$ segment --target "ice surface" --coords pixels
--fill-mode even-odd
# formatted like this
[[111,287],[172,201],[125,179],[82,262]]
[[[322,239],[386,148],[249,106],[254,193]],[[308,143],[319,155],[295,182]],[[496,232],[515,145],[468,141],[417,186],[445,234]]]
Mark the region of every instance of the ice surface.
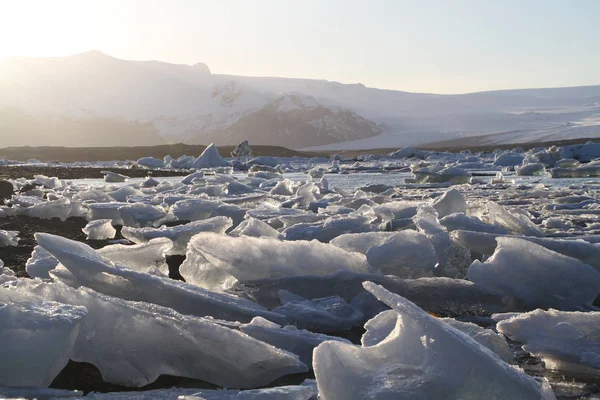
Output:
[[0,335],[2,343],[0,350],[0,385],[11,386],[47,387],[66,365],[79,332],[79,324],[86,314],[86,308],[47,301],[41,301],[13,300],[0,293]]
[[237,228],[230,232],[230,236],[240,236],[263,237],[272,237],[276,238],[279,236],[279,232],[268,224],[259,220],[255,218],[249,217],[237,227]]
[[533,223],[528,217],[520,213],[512,212],[492,201],[488,201],[486,205],[488,212],[487,218],[491,224],[500,225],[513,232],[527,236],[543,236],[543,233],[540,228]]
[[138,196],[143,196],[144,194],[142,191],[132,186],[127,185],[119,188],[118,189],[108,193],[112,197],[118,202],[126,202],[129,197]]
[[71,357],[74,361],[87,362],[98,367],[104,380],[111,383],[137,387],[147,385],[163,374],[200,379],[223,387],[248,388],[264,386],[281,376],[292,373],[304,372],[308,369],[296,357],[237,331],[222,326],[209,319],[183,315],[168,308],[146,303],[128,301],[100,294],[87,288],[74,289],[61,283],[45,283],[38,280],[24,279],[10,286],[0,287],[0,297],[15,300],[39,298],[86,306],[89,315],[81,322],[80,329]]
[[329,336],[325,334],[316,333],[306,330],[298,329],[294,326],[290,325],[282,327],[260,317],[256,317],[249,323],[241,326],[240,330],[250,336],[279,348],[290,352],[297,355],[303,363],[312,368],[312,357],[314,348],[324,341],[337,341],[345,343],[351,343],[347,340],[334,336]]
[[514,307],[527,309],[544,308],[555,308],[569,310],[592,309],[592,304],[600,292],[600,273],[588,265],[580,261],[549,250],[539,245],[519,238],[497,237],[498,245],[493,255],[483,263],[475,259],[468,271],[468,279],[503,292],[514,301]]
[[230,164],[220,155],[218,149],[212,142],[192,164],[191,168],[201,169],[205,168],[209,168],[224,167]]
[[523,348],[528,352],[544,360],[547,368],[565,371],[584,372],[584,367],[594,369],[596,374],[600,373],[600,312],[566,312],[554,310],[545,311],[539,309],[531,312],[522,314],[500,321],[497,325],[498,331],[515,341],[524,343]]
[[467,204],[462,194],[458,190],[454,189],[450,189],[441,196],[435,199],[432,205],[438,213],[438,217],[442,218],[448,215],[456,213],[466,213],[467,209]]
[[379,343],[365,348],[336,342],[326,342],[318,346],[314,353],[314,369],[318,384],[320,398],[325,400],[380,399],[416,398],[423,399],[523,399],[555,399],[550,387],[542,387],[537,381],[505,363],[493,353],[470,337],[428,314],[407,300],[371,283],[365,283],[365,288],[397,312],[396,325],[390,334]]
[[193,236],[201,232],[208,232],[223,233],[232,226],[232,220],[227,217],[219,216],[204,220],[192,222],[182,225],[172,227],[162,226],[159,228],[153,228],[149,227],[143,228],[139,228],[123,227],[121,234],[126,238],[138,244],[146,243],[153,239],[162,237],[171,239],[173,242],[173,248],[168,254],[186,255],[188,243]]
[[334,296],[323,298],[309,300],[285,291],[280,291],[280,295],[282,306],[273,309],[273,312],[287,316],[288,321],[299,328],[317,332],[329,333],[346,331],[356,326],[360,326],[364,319],[364,314],[349,304],[339,296]]
[[190,174],[185,177],[180,182],[186,185],[190,185],[193,183],[194,179],[200,179],[204,178],[204,171],[197,171],[195,172]]
[[18,246],[19,236],[19,232],[17,231],[0,230],[0,247],[17,246]]
[[142,272],[146,272],[152,268],[157,268],[163,275],[168,275],[169,271],[166,261],[166,256],[173,247],[173,242],[167,238],[155,238],[146,243],[135,245],[126,245],[118,244],[105,246],[101,249],[97,250],[98,254],[112,261],[123,265],[129,268]]
[[68,398],[79,398],[83,396],[83,392],[75,390],[68,390],[44,388],[18,387],[0,387],[0,398],[7,399],[26,399],[49,400]]
[[37,242],[61,262],[73,275],[76,279],[78,284],[108,295],[122,298],[127,300],[142,301],[172,308],[180,313],[201,316],[210,316],[221,319],[239,321],[249,321],[257,315],[276,322],[285,322],[283,316],[273,313],[254,303],[231,295],[211,292],[190,284],[133,270],[113,262],[102,256],[85,244],[45,233],[38,233],[35,235]]
[[227,390],[214,390],[183,388],[159,389],[145,391],[125,392],[91,393],[86,396],[86,399],[93,400],[309,400],[316,399],[317,393],[316,385],[306,384],[304,383],[299,386],[284,386],[262,389],[252,389],[240,391],[231,389]]
[[115,183],[124,182],[129,179],[129,177],[121,174],[116,173],[109,171],[101,171],[101,172],[104,176],[104,181],[108,183]]
[[374,270],[366,261],[365,256],[357,253],[349,253],[335,246],[314,241],[282,241],[272,238],[232,237],[211,233],[200,233],[190,240],[189,251],[199,252],[209,263],[225,271],[241,281],[250,281],[268,278],[277,278],[304,275],[316,275],[321,276],[330,274],[340,271],[368,272]]
[[372,247],[381,245],[392,236],[396,234],[393,232],[367,232],[363,233],[352,233],[340,235],[330,241],[330,243],[344,250],[351,252],[357,252],[362,254],[366,254],[368,250]]
[[378,268],[383,274],[390,275],[395,275],[404,278],[417,278],[427,276],[431,276],[433,270],[438,260],[435,250],[430,240],[424,234],[411,230],[399,231],[386,239],[381,245],[370,247],[366,253],[367,260],[371,266]]
[[112,225],[112,220],[108,219],[101,219],[89,222],[82,230],[87,236],[87,240],[103,240],[112,239],[116,236],[116,231]]

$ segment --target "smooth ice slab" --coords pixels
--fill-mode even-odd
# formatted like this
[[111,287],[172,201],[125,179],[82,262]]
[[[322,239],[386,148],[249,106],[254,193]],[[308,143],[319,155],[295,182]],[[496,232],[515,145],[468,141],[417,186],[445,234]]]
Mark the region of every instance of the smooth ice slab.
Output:
[[330,243],[344,250],[351,252],[357,252],[362,254],[366,254],[368,250],[372,247],[381,245],[393,235],[396,234],[393,232],[367,232],[363,233],[349,233],[340,235],[330,241]]
[[373,269],[367,262],[364,256],[360,254],[347,252],[335,246],[314,241],[282,241],[272,238],[234,237],[210,233],[201,233],[190,240],[189,251],[199,252],[208,262],[230,274],[240,281],[249,281],[267,278],[277,278],[304,275],[328,275],[339,271],[368,272]]
[[104,257],[85,244],[45,233],[37,233],[35,237],[39,244],[55,257],[63,266],[67,268],[76,279],[78,284],[108,295],[122,298],[128,300],[148,302],[172,308],[180,313],[201,316],[210,316],[220,319],[248,322],[256,316],[262,316],[275,322],[285,323],[285,318],[281,315],[270,312],[257,304],[235,296],[212,292],[187,283],[173,280],[167,278],[133,270]]
[[[168,308],[146,303],[128,301],[101,294],[87,288],[71,288],[59,282],[47,283],[37,280],[24,279],[0,288],[0,298],[15,301],[40,298],[85,306],[89,315],[81,322],[80,329],[71,357],[75,361],[91,363],[99,369],[105,381],[126,386],[140,387],[151,383],[163,374],[200,379],[223,387],[242,388],[261,387],[284,375],[303,372],[308,369],[295,356],[252,338],[239,331],[224,327],[209,319],[183,315]],[[46,337],[44,343],[52,343]]]
[[531,312],[522,314],[500,321],[497,326],[498,331],[515,341],[523,343],[524,350],[544,360],[546,368],[559,370],[567,372],[590,372],[596,375],[600,373],[600,312],[565,312],[554,310],[544,311],[539,309]]
[[537,308],[556,308],[566,310],[583,310],[593,308],[592,304],[600,292],[600,272],[576,259],[554,252],[534,243],[522,239],[507,237],[496,238],[498,245],[493,255],[483,263],[475,259],[468,271],[468,279],[472,281],[500,291],[507,295],[514,301],[513,307],[529,310]]
[[0,293],[0,369],[0,385],[7,386],[17,386],[48,387],[67,363],[79,332],[79,325],[86,314],[86,308],[79,306],[73,306],[56,302],[19,300],[15,301],[8,299]]
[[467,209],[467,204],[462,194],[458,190],[454,189],[450,189],[442,195],[434,200],[432,204],[433,208],[435,208],[438,213],[439,218],[442,218],[448,215],[456,213],[466,213]]
[[138,244],[145,243],[156,238],[170,238],[173,242],[173,247],[169,254],[185,255],[190,239],[195,235],[201,232],[208,232],[223,233],[229,229],[232,225],[232,220],[227,217],[220,216],[200,221],[197,221],[173,227],[162,226],[159,228],[153,228],[149,227],[143,228],[139,228],[123,227],[121,234],[126,238]]
[[554,399],[552,391],[517,369],[505,363],[493,353],[465,334],[456,330],[438,319],[431,316],[407,300],[388,291],[377,285],[367,282],[364,287],[397,312],[397,320],[393,331],[380,342],[369,347],[362,347],[327,341],[316,348],[314,356],[314,369],[318,384],[320,398],[325,400],[380,399],[485,399],[527,400]]

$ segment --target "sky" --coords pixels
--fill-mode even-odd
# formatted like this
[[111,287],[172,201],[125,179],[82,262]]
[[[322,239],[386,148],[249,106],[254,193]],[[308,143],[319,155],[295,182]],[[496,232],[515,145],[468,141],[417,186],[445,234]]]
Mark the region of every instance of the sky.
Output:
[[500,89],[594,85],[600,82],[600,0],[78,0],[0,0],[0,58],[8,56],[65,56],[92,50],[98,50],[118,58],[136,60],[155,60],[185,64],[206,63],[214,73],[238,75],[324,79],[346,83],[361,83],[371,87],[417,92],[458,93]]

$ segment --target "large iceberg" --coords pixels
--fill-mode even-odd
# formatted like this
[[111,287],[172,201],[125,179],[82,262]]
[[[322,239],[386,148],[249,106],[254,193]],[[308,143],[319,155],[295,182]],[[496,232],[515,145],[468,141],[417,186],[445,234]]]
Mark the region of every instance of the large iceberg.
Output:
[[[235,330],[219,325],[213,320],[179,314],[171,309],[146,303],[128,301],[100,294],[87,288],[71,288],[59,282],[45,283],[39,280],[25,279],[0,288],[0,299],[11,301],[23,301],[42,298],[68,304],[84,305],[88,312],[87,317],[81,322],[80,331],[70,356],[74,360],[93,364],[99,369],[105,381],[128,386],[140,387],[151,383],[163,374],[200,379],[223,387],[240,388],[261,387],[284,375],[306,371],[307,367],[294,356]],[[44,345],[36,346],[36,357],[40,348],[56,348],[56,342],[45,336]]]
[[86,314],[86,308],[48,301],[37,301],[12,299],[0,291],[0,340],[2,344],[0,348],[0,385],[9,386],[21,386],[48,387],[61,370],[66,366],[79,333],[79,325]]
[[45,233],[37,233],[35,237],[39,244],[56,258],[73,276],[79,285],[88,287],[105,294],[129,300],[140,301],[156,304],[172,308],[180,313],[201,316],[211,316],[219,319],[248,322],[256,316],[262,316],[277,323],[282,323],[286,321],[282,315],[270,312],[257,304],[232,295],[211,292],[190,284],[134,270],[105,258],[85,244]]
[[211,233],[201,233],[192,238],[189,245],[189,252],[196,252],[202,255],[208,262],[230,274],[240,281],[250,281],[268,278],[278,278],[303,275],[326,275],[341,271],[349,271],[367,273],[375,270],[367,263],[365,256],[357,253],[349,253],[335,246],[314,241],[282,241],[272,238],[232,237]]
[[314,355],[314,369],[318,384],[320,398],[325,400],[380,399],[408,398],[413,399],[486,399],[527,400],[556,399],[547,384],[542,385],[519,370],[507,364],[486,348],[467,335],[431,316],[407,300],[391,293],[380,286],[367,282],[364,287],[397,312],[396,324],[392,332],[379,343],[366,347],[361,347],[335,342],[326,342],[316,347]]

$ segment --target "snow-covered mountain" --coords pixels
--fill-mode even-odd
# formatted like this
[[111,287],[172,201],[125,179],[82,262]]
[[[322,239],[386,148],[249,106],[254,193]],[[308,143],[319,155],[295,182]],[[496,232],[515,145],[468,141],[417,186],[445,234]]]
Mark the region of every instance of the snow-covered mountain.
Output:
[[246,77],[213,74],[205,64],[200,63],[193,66],[171,64],[153,61],[125,61],[97,52],[89,52],[69,57],[47,58],[8,58],[0,61],[0,147],[24,145],[145,145],[169,142],[235,144],[247,139],[256,144],[271,144],[296,148],[359,149],[394,147],[498,133],[512,132],[501,136],[506,140],[517,132],[519,141],[537,141],[542,138],[600,137],[600,86],[569,88],[496,91],[457,95],[424,94],[368,88],[361,84],[344,84],[322,80]]

